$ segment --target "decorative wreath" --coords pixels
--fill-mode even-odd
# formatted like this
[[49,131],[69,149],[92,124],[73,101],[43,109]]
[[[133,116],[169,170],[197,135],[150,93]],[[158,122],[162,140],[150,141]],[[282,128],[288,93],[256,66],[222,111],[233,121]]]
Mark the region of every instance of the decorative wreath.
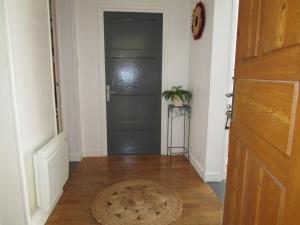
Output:
[[203,3],[199,2],[200,3],[197,3],[193,11],[192,26],[192,32],[194,39],[195,40],[200,39],[202,35],[204,29],[205,23],[205,9]]

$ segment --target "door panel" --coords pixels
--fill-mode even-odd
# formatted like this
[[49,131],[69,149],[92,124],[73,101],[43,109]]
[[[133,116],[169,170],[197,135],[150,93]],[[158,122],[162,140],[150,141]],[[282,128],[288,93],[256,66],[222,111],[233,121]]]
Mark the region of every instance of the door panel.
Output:
[[[272,82],[253,80],[241,80],[241,79],[236,82],[236,88],[235,105],[236,103],[235,119],[242,123],[281,152],[289,156],[291,152],[291,147],[292,131],[294,127],[295,115],[295,110],[298,94],[298,84],[295,82]],[[271,126],[275,126],[275,129],[269,130]]]
[[[299,23],[300,1],[296,0],[240,0],[239,25],[235,74],[235,95],[230,134],[228,172],[224,216],[224,225],[297,225],[300,220],[299,210],[300,206],[300,109],[299,91],[300,71],[300,29],[294,29]],[[256,36],[249,29],[256,30]],[[242,26],[249,25],[247,29]]]
[[246,160],[245,161],[247,166],[246,168],[244,180],[244,194],[243,199],[241,202],[241,204],[249,203],[242,208],[241,218],[240,223],[233,223],[235,224],[252,225],[257,223],[259,208],[260,197],[261,189],[261,184],[260,186],[261,179],[262,169],[254,155],[250,152],[252,151],[247,151],[248,156]]
[[116,58],[111,60],[111,65],[112,87],[151,87],[156,85],[160,83],[160,72],[157,67],[157,61],[151,59],[147,59],[121,58]]
[[[287,188],[289,168],[289,163],[276,148],[268,147],[271,145],[265,141],[244,126],[240,125],[232,124],[230,149],[232,150],[229,155],[229,162],[226,195],[224,220],[224,224],[243,225],[252,225],[256,224],[263,225],[271,225],[276,224],[273,219],[277,218],[281,220],[281,216],[285,202],[285,193]],[[267,215],[275,212],[275,214],[266,219]]]
[[237,53],[237,58],[239,59],[243,59],[255,56],[257,55],[257,41],[258,41],[257,37],[259,29],[259,18],[254,15],[255,11],[259,11],[260,9],[260,0],[251,0],[247,1],[240,1],[240,9],[244,12],[243,14],[239,14],[239,19],[240,27],[239,25],[238,29],[237,46],[238,44]]
[[155,129],[147,128],[146,130],[136,129],[131,129],[129,130],[125,128],[123,129],[116,129],[112,134],[112,139],[115,140],[111,143],[110,154],[113,155],[119,155],[120,153],[125,154],[137,154],[143,150],[143,152],[149,153],[153,152],[153,149],[156,149],[156,134],[157,130]]
[[295,27],[300,27],[300,19],[299,15],[300,1],[290,0],[272,0],[271,5],[270,2],[261,0],[262,3],[261,12],[260,42],[261,40],[260,47],[262,53],[266,53],[283,47],[287,47],[299,43],[300,41],[299,31],[295,31]]
[[143,95],[135,96],[128,96],[124,95],[120,96],[115,95],[113,98],[112,105],[113,112],[112,113],[112,117],[113,123],[125,123],[129,121],[142,122],[144,123],[147,122],[151,123],[156,121],[156,115],[152,113],[152,106],[156,104],[157,99],[155,97],[151,96],[141,96]]
[[135,13],[105,12],[104,16],[105,22],[105,42],[106,64],[106,84],[110,86],[110,92],[107,104],[108,132],[108,151],[110,155],[127,154],[160,154],[161,122],[161,82],[162,60],[162,15],[151,13]]
[[273,52],[269,54],[261,55],[250,59],[244,60],[237,60],[235,71],[236,78],[254,79],[265,80],[278,80],[299,81],[300,77],[299,67],[300,55],[300,45],[293,46],[295,47],[284,48]]
[[110,37],[110,46],[112,50],[120,50],[124,49],[131,50],[152,50],[156,48],[157,44],[157,39],[153,38],[153,33],[158,31],[159,28],[157,22],[158,18],[154,18],[152,14],[130,13],[106,13],[106,15],[110,14],[111,16],[110,24],[111,28]]
[[259,210],[258,219],[258,224],[270,224],[279,225],[283,223],[283,216],[282,218],[285,198],[285,186],[267,171],[264,168],[263,172],[261,184],[261,190],[259,198],[260,205],[258,206],[257,206]]
[[248,156],[248,153],[243,144],[237,139],[231,140],[231,147],[235,149],[235,154],[229,154],[229,160],[230,164],[228,166],[228,174],[232,174],[227,178],[227,190],[230,189],[230,192],[226,191],[226,203],[225,207],[228,213],[224,215],[224,224],[240,224],[240,216],[242,213],[242,203],[241,199],[243,198],[244,192],[245,173],[247,165],[245,163]]

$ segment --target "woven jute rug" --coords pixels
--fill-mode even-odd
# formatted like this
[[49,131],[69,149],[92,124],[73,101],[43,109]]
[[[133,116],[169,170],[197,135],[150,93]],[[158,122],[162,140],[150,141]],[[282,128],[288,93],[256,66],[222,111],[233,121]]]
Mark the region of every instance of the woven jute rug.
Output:
[[144,180],[130,180],[110,186],[101,191],[95,198],[92,204],[92,212],[98,223],[105,225],[168,225],[177,220],[180,216],[182,212],[182,201],[179,195],[169,187],[154,181]]

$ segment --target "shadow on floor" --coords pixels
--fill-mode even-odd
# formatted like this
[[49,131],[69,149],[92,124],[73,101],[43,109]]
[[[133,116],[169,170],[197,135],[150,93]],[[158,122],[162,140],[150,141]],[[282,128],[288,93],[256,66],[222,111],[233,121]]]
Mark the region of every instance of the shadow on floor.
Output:
[[73,171],[76,166],[79,162],[69,162],[69,174],[72,174]]
[[223,202],[221,203],[224,203],[225,195],[225,186],[226,186],[225,182],[210,182],[208,183],[213,190],[221,201]]

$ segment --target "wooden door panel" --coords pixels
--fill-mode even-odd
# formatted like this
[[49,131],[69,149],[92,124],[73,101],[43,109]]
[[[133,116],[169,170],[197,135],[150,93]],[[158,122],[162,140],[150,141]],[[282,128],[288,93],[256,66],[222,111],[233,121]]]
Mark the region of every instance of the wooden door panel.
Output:
[[[228,178],[227,183],[224,218],[224,224],[237,225],[278,225],[282,224],[282,218],[284,207],[286,190],[288,167],[289,159],[282,156],[278,162],[274,156],[269,162],[261,155],[265,156],[268,155],[259,150],[265,148],[258,139],[256,140],[252,137],[247,135],[247,132],[242,132],[237,135],[234,131],[230,134],[234,136],[234,140],[231,139],[229,157],[230,164],[228,168],[228,174],[232,174]],[[236,126],[235,130],[246,130],[247,128],[243,127],[243,128]],[[279,165],[282,165],[283,170],[273,169]],[[280,176],[279,171],[284,173]],[[274,174],[273,174],[269,171],[274,171]],[[244,140],[246,136],[248,140]]]
[[[244,125],[240,123],[234,123],[236,124],[231,124],[232,128],[237,130],[237,132],[233,132],[235,137],[235,138],[239,138],[242,142],[251,152],[259,161],[263,162],[264,166],[270,170],[277,179],[286,184],[288,178],[287,175],[289,172],[289,168],[290,158],[284,155],[277,149]],[[230,176],[228,172],[228,177]],[[280,165],[280,168],[277,166]]]
[[259,209],[258,222],[259,225],[282,225],[283,221],[283,213],[285,197],[285,193],[286,187],[281,183],[264,168],[262,178],[261,185],[261,189],[259,199],[259,204],[257,208]]
[[242,148],[244,147],[238,139],[231,139],[230,148],[233,150],[229,152],[229,161],[232,163],[228,167],[228,173],[232,175],[227,178],[226,198],[225,211],[228,212],[224,214],[224,224],[239,224],[240,216],[242,212],[242,201],[240,201],[243,197],[244,192],[243,191],[245,179],[245,172],[247,165],[246,166],[247,150]]
[[259,45],[260,45],[260,53],[266,53],[283,47],[287,47],[296,44],[300,42],[300,29],[295,29],[297,26],[300,27],[300,19],[299,15],[300,1],[290,0],[272,0],[272,2],[262,0],[261,13],[260,39]]
[[267,54],[249,59],[244,61],[237,61],[235,72],[235,76],[238,80],[240,78],[247,79],[251,79],[274,80],[280,80],[284,81],[287,80],[300,81],[300,71],[299,67],[300,57],[300,46],[297,46],[286,48],[281,49],[269,54]]
[[[298,95],[298,83],[294,82],[277,82],[249,80],[239,80],[236,82],[235,113],[234,111],[235,119],[242,123],[277,149],[284,154],[290,156],[291,150],[291,142],[293,135],[295,116],[295,112]],[[268,128],[274,126],[272,130]]]
[[254,154],[248,151],[248,155],[246,163],[247,167],[245,174],[245,189],[243,199],[241,204],[246,206],[242,209],[241,219],[239,224],[248,225],[250,225],[257,224],[259,208],[258,208],[260,200],[261,186],[262,169],[261,165],[254,155]]
[[[244,59],[258,55],[257,54],[257,47],[258,47],[257,43],[258,39],[259,23],[259,18],[255,16],[254,12],[260,10],[260,0],[251,0],[247,1],[245,0],[241,0],[240,3],[240,10],[244,12],[246,13],[244,13],[239,15],[238,33],[237,40],[238,38],[237,47],[237,59]],[[247,9],[251,9],[252,10],[247,10]]]
[[286,175],[287,179],[289,182],[288,186],[287,186],[285,203],[284,210],[284,217],[285,225],[293,225],[297,224],[300,220],[300,215],[299,211],[300,205],[299,201],[300,197],[300,172],[299,174],[300,168],[300,101],[298,100],[297,110],[294,133],[294,137],[292,147],[293,151],[290,160],[290,166],[289,171]]

